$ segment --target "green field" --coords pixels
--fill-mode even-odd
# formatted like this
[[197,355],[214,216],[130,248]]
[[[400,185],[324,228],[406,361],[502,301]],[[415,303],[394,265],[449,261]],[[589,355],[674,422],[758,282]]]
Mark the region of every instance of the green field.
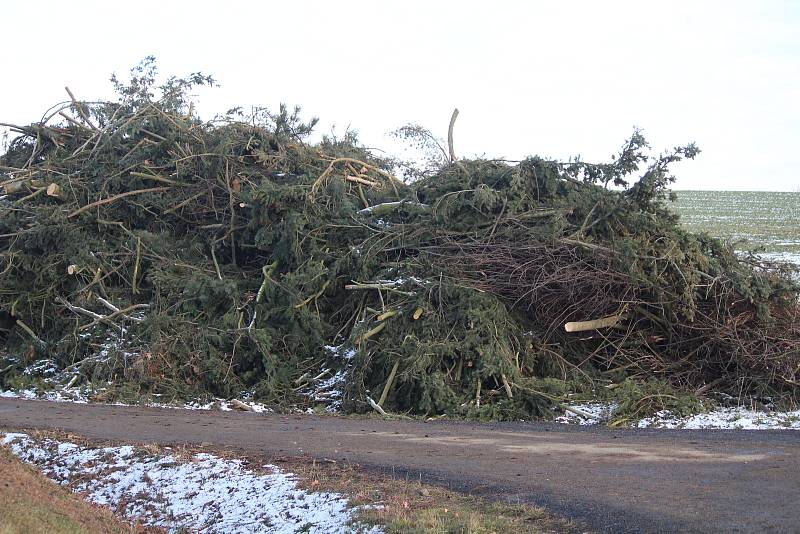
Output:
[[679,198],[671,206],[680,214],[682,223],[689,229],[696,232],[702,231],[734,242],[736,250],[752,250],[762,247],[766,257],[800,263],[800,192],[701,191],[675,191]]

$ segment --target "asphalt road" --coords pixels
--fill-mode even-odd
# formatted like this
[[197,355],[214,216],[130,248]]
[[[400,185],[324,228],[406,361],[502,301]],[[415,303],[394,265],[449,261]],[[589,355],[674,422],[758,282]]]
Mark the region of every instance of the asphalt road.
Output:
[[347,418],[71,404],[0,398],[0,430],[59,429],[97,439],[142,443],[213,445],[263,455],[306,455],[346,461],[475,494],[543,506],[555,514],[579,520],[598,532],[800,532],[800,434],[793,431],[710,431],[616,430],[548,424],[514,423],[480,424],[461,422],[413,422]]

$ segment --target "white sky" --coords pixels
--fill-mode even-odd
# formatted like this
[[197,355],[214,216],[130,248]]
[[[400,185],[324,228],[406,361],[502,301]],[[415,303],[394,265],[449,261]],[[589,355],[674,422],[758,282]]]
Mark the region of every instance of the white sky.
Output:
[[678,189],[800,190],[800,1],[536,1],[430,1],[210,2],[156,1],[112,2],[26,0],[3,4],[0,61],[0,122],[29,123],[39,119],[46,108],[65,98],[65,84],[81,99],[111,98],[110,73],[125,74],[146,55],[156,55],[162,75],[184,75],[198,70],[214,76],[222,87],[198,95],[205,116],[236,106],[300,104],[308,116],[320,116],[322,130],[355,128],[367,146],[390,147],[386,133],[408,122],[418,122],[444,137],[452,108],[461,109],[454,136],[457,155],[517,158],[535,154],[565,159],[578,153],[587,161],[607,160],[638,125],[656,150],[695,140],[703,151],[697,160],[676,167]]

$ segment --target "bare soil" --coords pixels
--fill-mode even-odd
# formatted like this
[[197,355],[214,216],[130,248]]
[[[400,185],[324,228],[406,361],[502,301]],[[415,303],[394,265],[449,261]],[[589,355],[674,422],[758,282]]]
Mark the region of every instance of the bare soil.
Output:
[[269,457],[307,457],[354,464],[401,478],[421,481],[501,501],[542,506],[550,512],[583,522],[596,531],[612,532],[795,532],[800,519],[796,503],[800,501],[800,440],[792,431],[687,431],[580,428],[554,424],[387,421],[374,419],[180,410],[101,405],[91,405],[0,399],[0,429],[58,429],[95,439],[118,440],[132,443],[218,447]]

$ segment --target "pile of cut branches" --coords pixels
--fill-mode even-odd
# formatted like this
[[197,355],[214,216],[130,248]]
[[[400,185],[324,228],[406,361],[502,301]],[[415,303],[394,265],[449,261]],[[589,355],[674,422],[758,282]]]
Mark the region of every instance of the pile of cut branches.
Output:
[[111,383],[113,396],[185,398],[250,395],[277,406],[314,406],[503,419],[543,415],[573,394],[604,395],[628,381],[664,384],[678,392],[770,396],[795,401],[800,370],[799,291],[788,266],[735,256],[730,246],[713,238],[684,231],[668,208],[669,164],[698,153],[692,144],[651,159],[643,136],[636,132],[610,164],[561,163],[536,157],[517,163],[487,160],[448,161],[409,183],[394,177],[395,163],[363,149],[352,135],[308,142],[315,121],[303,122],[297,110],[233,112],[206,123],[194,115],[188,95],[193,87],[214,82],[198,74],[156,87],[152,62],[135,68],[128,85],[114,80],[120,97],[117,102],[81,102],[72,97],[51,109],[39,123],[10,127],[17,135],[0,158],[0,311],[9,326],[0,379],[7,387],[32,379],[32,369],[48,369],[39,379],[50,386]]

